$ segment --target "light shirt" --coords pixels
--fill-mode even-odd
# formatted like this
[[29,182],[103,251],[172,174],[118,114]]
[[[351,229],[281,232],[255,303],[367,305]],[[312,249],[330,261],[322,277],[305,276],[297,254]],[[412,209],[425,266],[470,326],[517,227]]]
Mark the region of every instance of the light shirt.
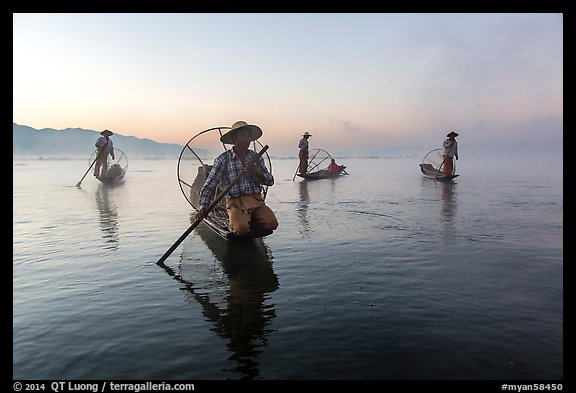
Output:
[[112,140],[110,139],[107,140],[104,136],[100,136],[97,140],[95,144],[96,148],[100,149],[105,146],[105,148],[104,148],[107,153],[112,155],[114,153],[114,149]]
[[449,138],[448,138],[443,142],[444,154],[445,155],[449,157],[453,157],[458,155],[457,147],[457,143],[455,139],[453,141]]
[[[222,187],[225,188],[245,169],[243,165],[232,148],[218,156],[215,160],[212,168],[200,192],[200,208],[207,208],[215,196],[217,186],[221,183]],[[246,195],[262,193],[263,189],[262,184],[269,186],[274,185],[274,178],[265,165],[261,156],[256,163],[264,175],[264,180],[262,181],[255,175],[249,172],[242,176],[238,182],[230,189],[227,195],[228,199]],[[252,162],[257,155],[254,151],[248,149],[246,162]]]
[[309,146],[309,143],[307,139],[303,137],[299,142],[298,148],[305,150],[308,150]]

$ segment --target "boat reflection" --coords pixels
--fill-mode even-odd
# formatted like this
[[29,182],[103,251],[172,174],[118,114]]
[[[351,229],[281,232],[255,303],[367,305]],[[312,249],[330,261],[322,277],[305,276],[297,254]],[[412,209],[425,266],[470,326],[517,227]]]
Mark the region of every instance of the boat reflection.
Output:
[[109,193],[109,186],[100,183],[96,189],[95,198],[99,213],[99,222],[105,244],[104,245],[104,249],[116,250],[119,244],[118,225],[118,215],[117,208],[114,202],[110,200]]
[[178,273],[165,265],[160,265],[174,278],[185,285],[188,300],[199,304],[206,320],[212,322],[214,326],[211,330],[227,341],[226,347],[235,366],[224,371],[231,374],[231,379],[257,379],[260,374],[259,356],[268,345],[268,337],[274,330],[267,327],[276,316],[274,304],[269,303],[269,294],[278,289],[279,285],[278,279],[273,269],[271,252],[261,239],[236,242],[226,242],[202,223],[196,227],[195,231],[206,244],[219,262],[199,261],[193,257],[195,252],[185,248],[192,242],[184,242]]

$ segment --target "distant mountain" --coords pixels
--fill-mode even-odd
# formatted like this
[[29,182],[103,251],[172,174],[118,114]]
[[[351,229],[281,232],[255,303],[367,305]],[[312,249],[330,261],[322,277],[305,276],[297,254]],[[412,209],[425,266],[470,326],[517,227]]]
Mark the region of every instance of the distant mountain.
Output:
[[[77,128],[70,128],[59,130],[48,128],[39,130],[26,126],[13,123],[13,157],[24,157],[28,156],[43,157],[78,157],[85,158],[90,156],[95,150],[95,142],[100,135],[100,131]],[[131,136],[125,136],[115,133],[112,137],[115,147],[121,150],[130,158],[135,158],[139,157],[146,158],[178,157],[184,147],[177,144],[160,143],[149,139],[143,139]]]

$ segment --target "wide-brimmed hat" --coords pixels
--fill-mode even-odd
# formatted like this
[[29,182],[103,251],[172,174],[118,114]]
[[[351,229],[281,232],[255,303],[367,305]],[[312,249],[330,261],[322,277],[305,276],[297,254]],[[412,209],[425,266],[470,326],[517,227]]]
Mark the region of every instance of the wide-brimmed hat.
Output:
[[301,136],[309,136],[307,137],[313,136],[307,132],[306,132]]
[[105,129],[107,130],[105,130],[99,133],[102,135],[105,136],[109,136],[113,135],[113,132],[109,130]]
[[227,144],[234,144],[234,139],[233,137],[236,132],[241,129],[243,130],[246,129],[250,130],[251,134],[251,140],[253,141],[259,138],[262,134],[262,130],[258,126],[254,125],[250,125],[243,121],[236,121],[232,126],[230,130],[220,137],[220,142]]
[[452,131],[446,135],[448,136],[446,137],[450,137],[452,136],[457,137],[459,134],[453,131]]

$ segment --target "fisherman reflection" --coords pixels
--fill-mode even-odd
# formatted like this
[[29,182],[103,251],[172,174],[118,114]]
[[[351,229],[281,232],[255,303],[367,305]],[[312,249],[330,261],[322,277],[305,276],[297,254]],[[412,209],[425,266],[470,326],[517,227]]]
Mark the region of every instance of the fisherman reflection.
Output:
[[[207,278],[201,278],[207,274],[201,274],[199,265],[195,267],[186,260],[185,254],[193,254],[183,249],[179,275],[175,275],[168,266],[161,266],[178,281],[186,284],[186,290],[190,292],[191,298],[202,306],[203,315],[214,324],[213,331],[228,341],[227,350],[231,353],[229,360],[235,361],[236,366],[228,371],[239,375],[239,379],[256,379],[260,373],[258,356],[268,346],[268,336],[273,330],[267,327],[276,315],[273,304],[267,303],[268,295],[278,289],[279,283],[272,266],[270,251],[260,239],[250,241],[226,242],[204,225],[196,226],[196,232],[222,264],[224,275],[219,275],[212,266]],[[224,301],[219,301],[218,288],[227,287]]]
[[308,181],[302,181],[298,183],[299,187],[300,201],[297,208],[297,214],[299,218],[301,226],[300,230],[300,234],[308,238],[310,234],[310,227],[308,217],[308,210],[310,203],[309,195],[308,190]]
[[97,188],[95,197],[99,212],[99,223],[102,230],[102,234],[105,244],[104,248],[114,250],[118,248],[119,241],[118,228],[118,215],[116,205],[112,202],[111,204],[109,197],[109,187],[103,184],[99,184]]
[[441,213],[444,218],[449,221],[452,221],[454,214],[456,206],[456,202],[454,194],[455,190],[455,183],[451,181],[447,181],[445,182],[441,182],[442,192],[442,201],[443,199],[442,209]]

